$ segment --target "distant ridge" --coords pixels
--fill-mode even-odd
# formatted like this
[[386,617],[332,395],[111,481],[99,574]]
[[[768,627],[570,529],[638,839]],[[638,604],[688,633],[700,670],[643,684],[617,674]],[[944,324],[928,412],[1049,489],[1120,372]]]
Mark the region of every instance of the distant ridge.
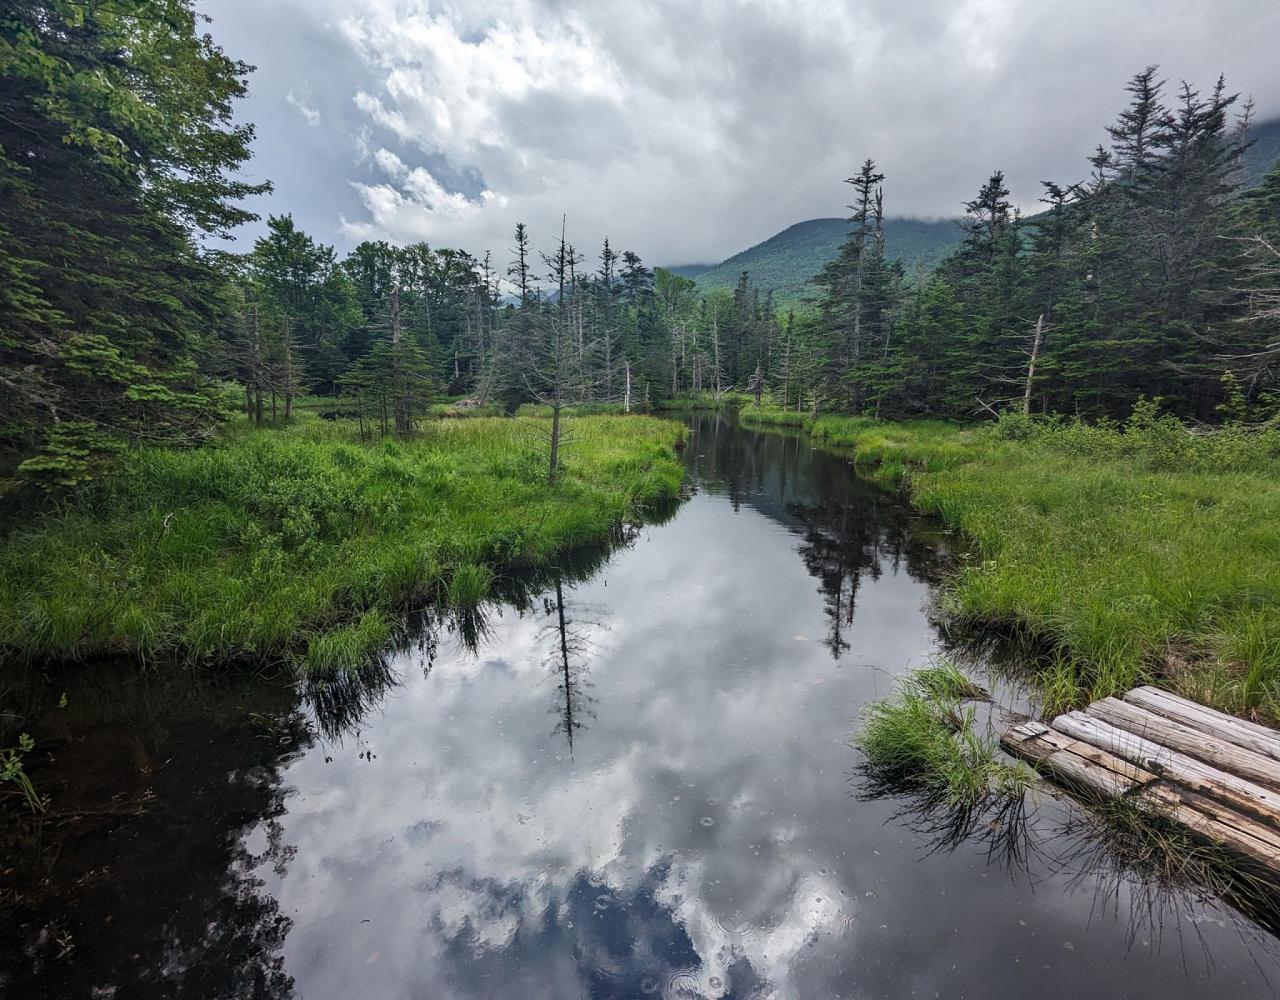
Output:
[[682,277],[693,278],[718,266],[717,264],[707,263],[702,264],[689,264],[669,266],[665,266],[663,269]]
[[[816,291],[810,281],[835,254],[849,232],[849,221],[839,218],[821,218],[798,223],[716,265],[696,271],[692,276],[703,293],[718,288],[733,288],[743,270],[748,271],[753,285],[763,291],[774,291],[775,304],[781,308],[801,308],[805,299]],[[886,247],[890,258],[903,260],[910,269],[918,259],[931,266],[961,239],[961,234],[955,220],[930,221],[906,218],[887,218],[885,222]]]
[[1245,182],[1246,186],[1255,186],[1264,175],[1280,158],[1280,117],[1253,126],[1250,132],[1252,144],[1244,155]]
[[[718,264],[689,264],[666,268],[676,274],[693,278],[703,293],[719,288],[734,288],[743,270],[748,271],[753,285],[763,292],[772,290],[778,308],[802,308],[817,292],[810,281],[835,255],[848,234],[849,223],[843,218],[820,218],[798,223]],[[931,221],[893,216],[885,221],[886,244],[890,258],[904,260],[909,272],[917,261],[931,267],[962,239],[956,220]],[[1280,118],[1256,124],[1250,132],[1253,143],[1244,156],[1245,185],[1253,187],[1280,158]]]

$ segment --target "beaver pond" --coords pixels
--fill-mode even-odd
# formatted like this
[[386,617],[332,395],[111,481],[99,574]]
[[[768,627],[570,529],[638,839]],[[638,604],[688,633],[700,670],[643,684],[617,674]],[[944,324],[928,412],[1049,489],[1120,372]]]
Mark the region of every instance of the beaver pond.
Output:
[[16,997],[574,998],[579,997],[1030,997],[1268,997],[1280,981],[1280,951],[1271,932],[1211,895],[1166,887],[1107,847],[1080,808],[1040,790],[1024,816],[953,817],[867,783],[849,739],[864,705],[892,692],[896,676],[944,655],[961,655],[1008,704],[1023,697],[1015,680],[943,627],[935,608],[939,585],[957,555],[940,527],[798,436],[755,432],[722,415],[695,415],[685,454],[689,496],[673,510],[539,576],[502,580],[499,597],[472,612],[425,612],[396,653],[361,675],[297,686],[277,677],[145,674],[97,665],[39,675],[9,694],[33,720],[32,774],[51,805],[40,823],[7,817],[0,994]]

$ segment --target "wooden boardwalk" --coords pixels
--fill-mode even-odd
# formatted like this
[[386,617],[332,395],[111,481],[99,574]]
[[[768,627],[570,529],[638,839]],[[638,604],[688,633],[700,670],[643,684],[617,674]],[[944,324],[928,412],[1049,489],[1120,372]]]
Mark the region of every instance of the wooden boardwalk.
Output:
[[1107,698],[1055,718],[1050,725],[1028,720],[1012,727],[1000,740],[1005,749],[1064,783],[1105,798],[1126,798],[1141,808],[1175,821],[1207,840],[1220,844],[1280,874],[1280,732],[1223,714],[1153,687],[1139,687],[1127,693],[1123,699]]

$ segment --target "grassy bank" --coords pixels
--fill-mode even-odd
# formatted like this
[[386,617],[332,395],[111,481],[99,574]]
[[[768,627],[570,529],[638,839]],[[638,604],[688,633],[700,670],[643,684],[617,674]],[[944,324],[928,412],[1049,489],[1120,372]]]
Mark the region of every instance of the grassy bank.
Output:
[[938,514],[970,539],[978,556],[959,568],[944,598],[948,611],[962,618],[1028,630],[1057,649],[1052,659],[1041,665],[1040,686],[1049,713],[1152,680],[1227,711],[1280,721],[1280,433],[1229,429],[1198,435],[1144,405],[1126,425],[1092,427],[1070,422],[1037,422],[1014,416],[979,429],[924,422],[891,425],[857,418],[823,416],[807,425],[815,441],[852,452],[856,462],[884,480],[905,485],[919,509]]
[[354,425],[304,414],[288,427],[261,429],[236,424],[214,445],[194,450],[143,449],[128,455],[120,472],[64,508],[26,517],[11,512],[0,540],[0,652],[10,662],[125,654],[151,661],[298,660],[316,669],[340,667],[389,642],[396,610],[418,601],[452,597],[461,603],[476,602],[503,570],[547,562],[574,546],[605,540],[620,521],[677,492],[683,472],[671,446],[685,433],[678,424],[647,417],[575,419],[563,459],[566,472],[555,489],[547,488],[540,436],[526,421],[487,418],[427,423],[419,437],[360,445]]
[[742,407],[739,413],[739,419],[744,425],[766,427],[800,429],[809,429],[813,422],[810,417],[808,409],[799,410],[771,405],[756,407],[753,402]]
[[[583,404],[567,405],[562,408],[562,415],[571,417],[579,416],[623,415],[624,411],[623,403],[607,402],[593,402]],[[552,406],[544,404],[524,403],[516,410],[516,417],[530,417],[549,418],[552,414]]]
[[750,395],[741,392],[725,391],[718,398],[712,393],[687,394],[666,399],[659,400],[654,403],[654,410],[671,411],[726,410],[742,406],[753,400]]
[[[293,405],[296,414],[310,413],[322,416],[328,419],[356,418],[360,409],[359,401],[352,396],[317,396],[308,395],[295,398]],[[502,408],[492,403],[481,406],[471,406],[463,396],[431,403],[425,409],[424,416],[429,419],[503,416]],[[283,400],[278,402],[277,416],[283,416]],[[270,417],[270,409],[268,405],[266,416]]]

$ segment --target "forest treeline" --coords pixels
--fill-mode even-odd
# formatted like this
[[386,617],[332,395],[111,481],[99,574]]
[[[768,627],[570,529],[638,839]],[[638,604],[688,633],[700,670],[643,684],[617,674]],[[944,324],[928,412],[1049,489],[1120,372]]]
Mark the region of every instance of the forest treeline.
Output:
[[[1026,220],[1013,208],[1002,172],[995,171],[965,208],[963,243],[930,274],[907,274],[884,255],[883,173],[869,159],[849,182],[854,189],[850,237],[818,278],[818,314],[794,331],[804,368],[799,381],[816,408],[889,417],[936,416],[964,419],[1013,408],[1094,417],[1126,415],[1140,397],[1157,398],[1179,416],[1204,420],[1274,414],[1277,365],[1280,361],[1280,163],[1274,164],[1258,186],[1246,189],[1243,156],[1250,143],[1252,102],[1239,103],[1221,78],[1205,96],[1184,82],[1170,100],[1154,65],[1129,82],[1130,103],[1107,130],[1110,144],[1094,149],[1089,177],[1075,184],[1043,183],[1044,210]],[[786,364],[774,377],[785,397],[793,380]]]
[[782,406],[879,415],[967,418],[1012,407],[1098,416],[1125,413],[1141,396],[1160,397],[1180,415],[1205,419],[1273,407],[1280,280],[1280,169],[1245,191],[1239,159],[1248,142],[1248,115],[1220,81],[1206,97],[1186,87],[1170,102],[1154,68],[1134,77],[1130,99],[1081,184],[1045,184],[1046,211],[1020,219],[998,171],[967,206],[964,242],[934,270],[909,274],[884,256],[884,177],[869,160],[851,181],[855,195],[849,240],[816,280],[814,309],[783,317],[744,272],[735,290],[700,295],[694,283],[600,240],[588,249],[559,233],[514,232],[509,248],[477,258],[459,249],[365,241],[344,255],[300,230],[289,215],[274,216],[248,252],[229,253],[221,239],[255,216],[242,202],[270,187],[241,180],[254,132],[232,115],[251,68],[222,53],[187,0],[126,0],[103,6],[59,0],[16,0],[0,19],[0,442],[25,480],[74,485],[128,441],[197,443],[238,411],[257,421],[288,417],[300,395],[344,396],[369,432],[409,434],[432,400],[448,396],[458,408],[608,402],[635,410],[675,397],[766,391]]
[[774,323],[770,301],[749,288],[700,300],[691,280],[648,268],[631,251],[616,251],[605,238],[589,260],[561,234],[542,234],[541,249],[520,225],[506,254],[478,259],[460,250],[363,242],[344,256],[298,229],[288,215],[268,218],[266,234],[246,253],[228,253],[220,239],[255,216],[241,202],[271,188],[239,179],[255,131],[232,116],[252,68],[225,56],[187,0],[125,0],[105,6],[58,0],[17,0],[0,18],[0,394],[0,445],[25,479],[66,486],[80,482],[127,442],[198,443],[238,410],[258,421],[289,416],[302,394],[347,395],[369,429],[408,433],[431,399],[447,394],[477,408],[536,400],[559,407],[608,400],[633,408],[677,392],[726,391],[742,372],[772,356]]

